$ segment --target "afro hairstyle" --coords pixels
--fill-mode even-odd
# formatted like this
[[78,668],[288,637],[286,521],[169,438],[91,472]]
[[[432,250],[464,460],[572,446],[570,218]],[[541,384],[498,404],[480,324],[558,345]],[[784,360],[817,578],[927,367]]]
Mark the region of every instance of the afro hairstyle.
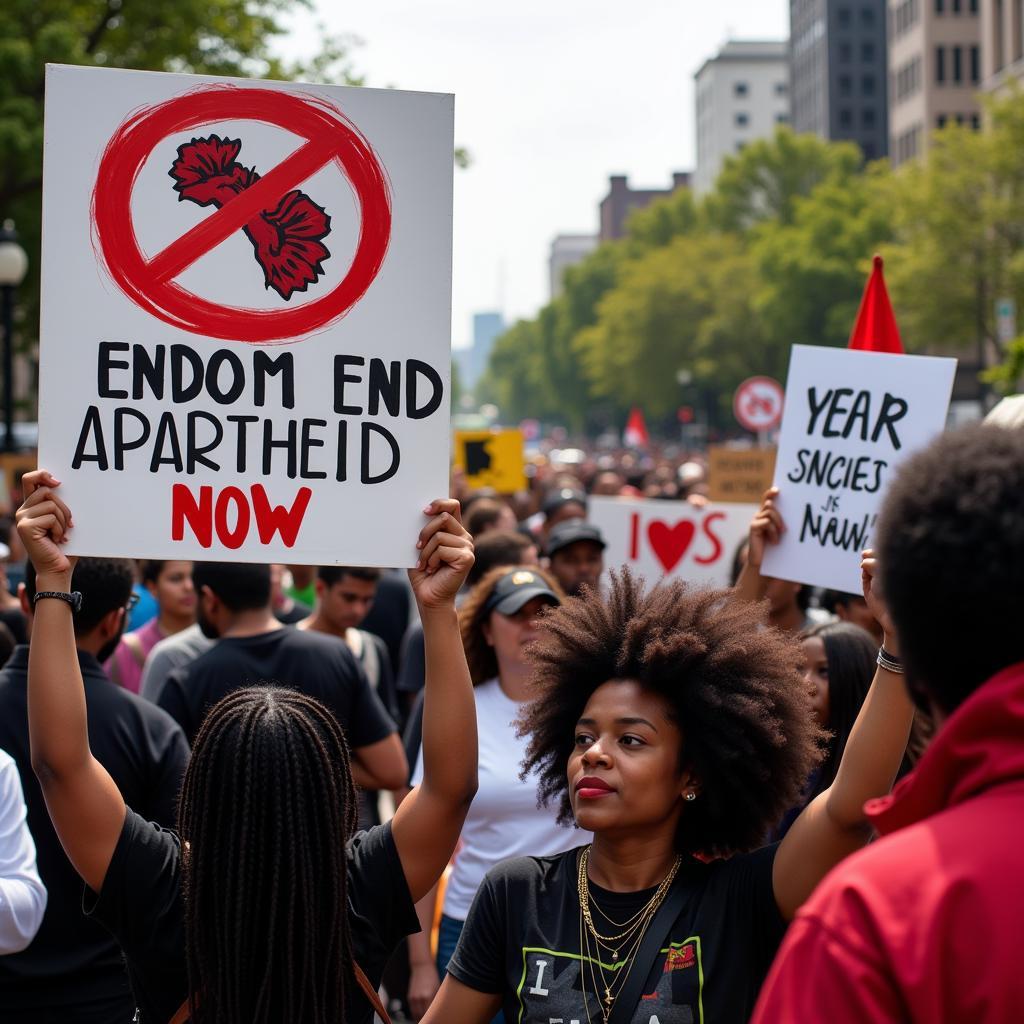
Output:
[[888,489],[876,531],[883,592],[899,636],[907,682],[918,704],[925,695],[948,714],[998,671],[1024,660],[1024,629],[1021,624],[1020,601],[1024,588],[1024,429],[989,425],[972,425],[945,434],[903,463]]
[[684,738],[680,758],[700,782],[700,798],[685,807],[676,839],[678,851],[722,857],[760,847],[771,828],[798,800],[810,774],[820,759],[825,737],[813,718],[808,690],[800,674],[801,653],[796,640],[763,625],[763,606],[736,601],[730,591],[691,588],[678,581],[661,584],[645,593],[644,581],[626,570],[614,574],[607,597],[592,591],[551,610],[541,622],[539,639],[532,645],[534,697],[519,717],[520,734],[530,736],[522,776],[537,771],[540,780],[538,792],[541,804],[559,803],[559,822],[573,822],[566,774],[577,722],[593,692],[610,680],[633,680],[664,699]]

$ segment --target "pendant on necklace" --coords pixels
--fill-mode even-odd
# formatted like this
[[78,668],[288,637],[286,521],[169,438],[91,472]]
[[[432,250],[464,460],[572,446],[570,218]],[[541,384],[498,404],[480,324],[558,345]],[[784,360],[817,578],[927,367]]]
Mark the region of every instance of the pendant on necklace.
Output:
[[617,961],[618,959],[618,950],[613,950],[612,953],[612,957],[613,961]]
[[610,1010],[613,1000],[613,998],[608,987],[606,989],[604,1001],[608,1009]]

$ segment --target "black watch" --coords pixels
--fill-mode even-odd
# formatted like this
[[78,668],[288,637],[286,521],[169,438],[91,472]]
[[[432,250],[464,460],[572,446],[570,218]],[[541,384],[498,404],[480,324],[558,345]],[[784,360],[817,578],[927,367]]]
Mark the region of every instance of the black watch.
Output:
[[42,591],[35,594],[33,600],[33,605],[37,604],[40,599],[49,598],[61,600],[67,603],[71,606],[73,614],[79,612],[82,605],[82,594],[78,591],[67,592],[49,591]]

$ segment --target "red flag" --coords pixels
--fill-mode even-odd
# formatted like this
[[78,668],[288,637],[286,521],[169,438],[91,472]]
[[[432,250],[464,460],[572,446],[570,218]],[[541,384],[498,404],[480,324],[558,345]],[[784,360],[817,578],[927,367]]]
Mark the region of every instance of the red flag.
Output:
[[903,354],[904,350],[884,280],[882,256],[874,255],[873,268],[864,291],[856,322],[847,348],[870,351]]
[[623,436],[623,442],[626,447],[639,448],[647,448],[649,444],[649,437],[644,418],[642,413],[638,407],[632,407]]

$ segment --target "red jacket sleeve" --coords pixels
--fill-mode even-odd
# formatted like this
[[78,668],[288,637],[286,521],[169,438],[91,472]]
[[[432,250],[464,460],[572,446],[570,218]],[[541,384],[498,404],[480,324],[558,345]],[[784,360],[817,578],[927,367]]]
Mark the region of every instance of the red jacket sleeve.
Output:
[[815,917],[799,915],[792,923],[762,989],[751,1024],[780,1024],[784,1022],[827,1021],[831,1024],[880,1024],[905,1021],[908,1017],[899,994],[879,958],[871,956],[862,937],[851,943],[844,941],[839,930],[834,930]]

